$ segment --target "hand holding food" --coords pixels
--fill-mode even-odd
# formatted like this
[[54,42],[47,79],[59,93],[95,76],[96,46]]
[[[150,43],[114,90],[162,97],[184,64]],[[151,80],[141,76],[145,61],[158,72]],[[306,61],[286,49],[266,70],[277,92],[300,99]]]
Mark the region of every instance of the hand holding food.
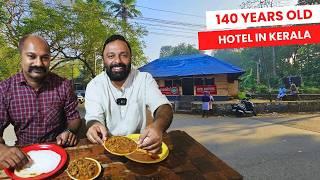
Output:
[[3,144],[1,144],[0,147],[0,165],[4,168],[11,168],[20,169],[30,162],[30,158],[18,148],[16,147],[9,147]]
[[40,175],[44,173],[48,173],[56,169],[60,162],[61,158],[61,156],[57,153],[53,151],[49,150],[32,150],[27,153],[30,158],[32,159],[32,164],[31,162],[30,167],[24,167],[24,168],[20,170],[16,169],[14,170],[14,174],[19,177],[25,178],[34,177]]
[[138,147],[148,151],[152,153],[161,153],[162,137],[163,134],[162,131],[157,128],[152,124],[151,124],[144,130],[139,138],[138,145]]
[[90,126],[86,134],[88,139],[93,143],[100,144],[104,144],[102,143],[106,140],[107,134],[107,130],[105,126],[99,122],[96,122]]
[[[159,162],[163,160],[168,156],[169,152],[169,150],[167,146],[164,142],[162,142],[161,149],[161,153],[158,154],[152,153],[146,150],[139,148],[131,154],[125,156],[129,159],[136,162],[145,163],[155,163]],[[141,134],[131,134],[127,136],[128,138],[135,140],[133,141],[138,141]]]

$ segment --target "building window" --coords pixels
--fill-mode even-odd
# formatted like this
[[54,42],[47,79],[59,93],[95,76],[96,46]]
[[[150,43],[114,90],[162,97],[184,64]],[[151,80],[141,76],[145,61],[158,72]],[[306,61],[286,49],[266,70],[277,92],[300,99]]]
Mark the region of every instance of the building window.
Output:
[[205,78],[205,85],[214,85],[215,83],[214,82],[214,78]]
[[172,87],[172,80],[165,80],[165,87]]
[[175,86],[181,86],[182,85],[181,80],[173,80],[172,85]]
[[197,85],[203,85],[203,78],[195,78],[194,80],[194,84]]
[[215,78],[196,78],[194,79],[195,85],[214,85],[215,84],[214,79]]

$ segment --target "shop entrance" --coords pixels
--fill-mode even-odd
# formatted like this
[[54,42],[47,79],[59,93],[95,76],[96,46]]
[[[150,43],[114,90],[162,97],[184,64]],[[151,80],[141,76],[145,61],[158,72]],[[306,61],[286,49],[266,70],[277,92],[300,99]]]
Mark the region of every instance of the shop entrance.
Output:
[[193,78],[183,78],[182,81],[182,95],[194,95],[194,85]]

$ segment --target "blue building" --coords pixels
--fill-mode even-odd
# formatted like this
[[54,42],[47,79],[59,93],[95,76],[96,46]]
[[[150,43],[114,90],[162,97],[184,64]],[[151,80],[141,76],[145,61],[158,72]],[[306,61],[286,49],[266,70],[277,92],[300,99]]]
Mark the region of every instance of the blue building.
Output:
[[205,90],[214,96],[237,96],[239,89],[239,78],[245,71],[238,67],[208,55],[202,54],[194,54],[192,55],[184,55],[157,59],[139,68],[140,71],[151,73],[156,80],[162,92],[168,96],[177,96],[186,95],[201,96]]

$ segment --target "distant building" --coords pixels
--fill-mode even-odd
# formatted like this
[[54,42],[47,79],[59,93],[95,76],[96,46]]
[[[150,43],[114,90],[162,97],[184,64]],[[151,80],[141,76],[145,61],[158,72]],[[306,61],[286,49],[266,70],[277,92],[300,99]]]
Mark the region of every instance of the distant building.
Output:
[[138,69],[143,72],[147,72],[151,73],[158,83],[159,86],[162,93],[168,96],[178,96],[185,95],[202,96],[204,91],[209,91],[211,95],[218,97],[218,96],[223,97],[237,96],[239,89],[239,82],[238,78],[246,72],[238,67],[218,59],[214,57],[203,54],[195,54],[191,55],[186,55],[163,58],[157,59]]

